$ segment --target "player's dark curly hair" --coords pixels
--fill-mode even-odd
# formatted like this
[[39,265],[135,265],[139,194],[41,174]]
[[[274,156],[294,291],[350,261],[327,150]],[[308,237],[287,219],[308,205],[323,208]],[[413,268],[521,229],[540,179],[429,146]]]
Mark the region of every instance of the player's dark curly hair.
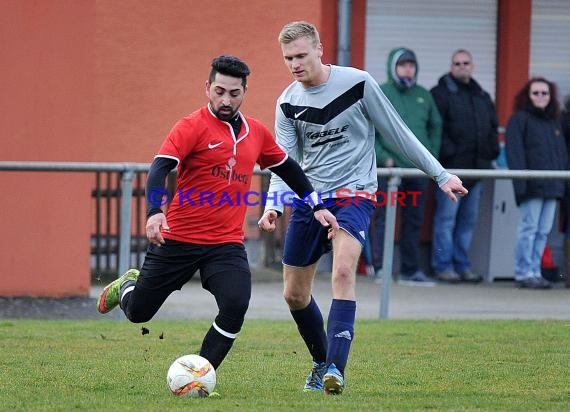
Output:
[[513,107],[514,111],[523,110],[529,107],[532,107],[533,104],[530,98],[530,89],[532,84],[536,82],[542,82],[547,84],[550,92],[550,100],[545,109],[545,113],[552,118],[556,118],[560,115],[560,110],[557,95],[557,88],[554,83],[544,78],[544,77],[537,76],[531,78],[520,90],[515,97]]
[[223,55],[213,59],[211,66],[212,68],[209,77],[209,81],[211,84],[214,80],[216,73],[242,79],[242,85],[245,89],[247,82],[247,77],[250,73],[249,66],[236,56]]

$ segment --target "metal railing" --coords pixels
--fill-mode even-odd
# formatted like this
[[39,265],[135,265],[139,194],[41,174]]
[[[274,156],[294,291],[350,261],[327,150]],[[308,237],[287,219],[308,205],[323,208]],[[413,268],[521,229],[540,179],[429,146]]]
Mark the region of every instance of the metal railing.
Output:
[[[95,209],[95,226],[91,236],[92,272],[99,278],[102,274],[109,275],[117,272],[117,258],[120,241],[119,230],[121,218],[120,201],[122,194],[122,172],[98,171],[95,174],[95,186],[91,193]],[[146,249],[147,241],[144,226],[141,222],[145,219],[146,206],[145,197],[145,190],[146,172],[135,172],[133,177],[132,200],[134,222],[131,234],[131,259],[134,258],[135,266],[140,266]]]
[[133,188],[132,186],[133,178],[136,172],[146,172],[150,169],[150,164],[135,163],[104,163],[70,162],[32,162],[0,161],[0,171],[33,171],[56,172],[116,172],[121,174],[121,186],[119,222],[118,269],[119,273],[122,273],[128,269],[130,265],[130,252],[131,238],[132,200]]
[[[393,202],[387,202],[384,239],[383,264],[382,292],[381,296],[379,318],[386,319],[389,315],[389,307],[392,279],[394,244],[397,205]],[[448,169],[449,172],[455,174],[463,179],[467,178],[486,179],[570,179],[570,171],[541,171],[519,170],[495,169],[482,170],[478,169]],[[427,177],[424,173],[416,169],[388,168],[380,168],[378,171],[378,176],[388,178],[388,186],[387,193],[388,199],[391,199],[391,193],[397,192],[397,190],[402,178],[409,177]]]
[[[121,177],[119,232],[119,260],[118,269],[121,274],[130,267],[131,228],[133,187],[133,179],[136,172],[148,172],[150,164],[144,163],[93,163],[71,162],[46,162],[0,161],[0,171],[34,171],[57,172],[119,172]],[[396,217],[396,202],[387,202],[383,257],[384,269],[379,315],[381,319],[388,319],[390,295],[392,279],[392,271]],[[486,170],[464,169],[452,169],[448,170],[462,178],[493,179],[570,179],[570,171],[539,171],[495,169]],[[397,191],[402,178],[409,177],[426,177],[425,174],[415,169],[389,168],[379,168],[377,176],[388,177],[388,196]],[[261,172],[256,168],[256,174],[264,174],[267,172]]]

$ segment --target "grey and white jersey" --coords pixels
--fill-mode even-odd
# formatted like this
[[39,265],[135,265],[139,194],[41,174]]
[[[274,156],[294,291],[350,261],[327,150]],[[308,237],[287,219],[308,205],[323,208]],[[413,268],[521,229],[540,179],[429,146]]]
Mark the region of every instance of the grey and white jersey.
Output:
[[[377,190],[377,170],[374,146],[374,126],[387,140],[386,144],[401,152],[418,168],[434,179],[441,187],[451,176],[417,139],[405,124],[369,73],[354,68],[331,65],[330,77],[326,83],[306,89],[297,80],[287,87],[277,101],[275,129],[278,144],[299,163],[318,193],[324,198],[335,197],[336,190],[343,189],[342,195],[347,196],[358,191],[372,193]],[[270,199],[282,200],[280,194],[291,191],[278,175],[272,174],[269,190]],[[282,211],[283,205],[273,201],[265,207]],[[278,195],[270,197],[276,191]]]

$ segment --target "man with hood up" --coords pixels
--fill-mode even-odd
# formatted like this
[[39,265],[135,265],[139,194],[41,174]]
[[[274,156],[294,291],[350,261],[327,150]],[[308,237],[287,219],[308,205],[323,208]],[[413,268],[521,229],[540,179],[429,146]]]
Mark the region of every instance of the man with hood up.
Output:
[[[440,146],[442,127],[442,122],[436,105],[429,91],[416,83],[418,74],[418,63],[415,53],[409,49],[401,47],[390,50],[387,63],[387,81],[380,86],[382,90],[406,124],[422,144],[437,158]],[[405,192],[421,192],[416,196],[417,204],[407,203],[401,208],[401,219],[400,254],[401,258],[400,275],[400,282],[408,282],[421,283],[427,286],[435,284],[419,267],[419,248],[420,232],[423,221],[428,179],[418,178],[403,178],[399,190]],[[400,167],[407,168],[414,167],[400,152],[390,147],[380,133],[376,131],[375,147],[378,167]],[[376,222],[375,231],[372,235],[373,243],[373,263],[377,272],[382,266],[385,211],[385,206],[377,206],[374,213]],[[385,178],[379,178],[379,190],[386,192],[387,183]],[[383,199],[377,199],[381,204]]]

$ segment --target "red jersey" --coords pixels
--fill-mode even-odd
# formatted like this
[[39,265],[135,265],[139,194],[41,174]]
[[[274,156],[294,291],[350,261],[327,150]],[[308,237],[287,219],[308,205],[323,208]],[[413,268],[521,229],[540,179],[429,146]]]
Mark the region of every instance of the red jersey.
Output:
[[262,169],[282,164],[288,156],[279,147],[270,131],[259,121],[241,114],[242,124],[239,135],[235,136],[231,125],[217,118],[208,107],[204,107],[178,121],[163,143],[157,156],[175,159],[178,163],[177,187],[167,214],[167,221],[171,231],[162,233],[164,238],[199,244],[214,244],[232,242],[244,243],[243,224],[248,204],[262,200],[260,194],[248,196],[255,163],[259,164]]

